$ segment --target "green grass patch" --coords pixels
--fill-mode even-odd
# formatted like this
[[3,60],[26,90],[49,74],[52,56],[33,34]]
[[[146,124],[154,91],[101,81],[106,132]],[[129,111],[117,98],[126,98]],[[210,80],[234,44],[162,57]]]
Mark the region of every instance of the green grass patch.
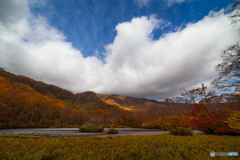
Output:
[[119,137],[106,137],[102,138],[98,137],[86,138],[49,138],[33,136],[0,136],[0,159],[54,159],[58,160],[65,159],[128,159],[176,159],[180,160],[185,159],[195,159],[199,160],[218,159],[229,159],[233,158],[236,159],[240,157],[210,157],[210,151],[221,152],[240,152],[240,136],[223,136],[211,135],[195,134],[192,136],[182,137],[184,136],[175,136],[167,134],[161,134],[159,135],[144,135]]

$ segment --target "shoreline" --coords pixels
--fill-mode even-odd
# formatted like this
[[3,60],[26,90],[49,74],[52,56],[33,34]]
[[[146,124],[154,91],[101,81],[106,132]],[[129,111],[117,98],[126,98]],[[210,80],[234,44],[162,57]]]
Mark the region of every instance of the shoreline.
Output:
[[[169,131],[163,131],[160,129],[152,129],[132,128],[115,128],[120,132],[117,134],[109,134],[105,133],[107,132],[109,128],[104,128],[104,131],[102,132],[93,133],[85,132],[81,132],[80,133],[79,128],[28,128],[26,129],[6,129],[0,130],[0,136],[5,135],[26,135],[33,136],[52,137],[57,137],[61,138],[66,137],[66,138],[83,137],[99,137],[118,136],[137,135],[143,135],[162,134],[169,133]],[[193,133],[204,133],[204,132],[196,130],[193,130]]]

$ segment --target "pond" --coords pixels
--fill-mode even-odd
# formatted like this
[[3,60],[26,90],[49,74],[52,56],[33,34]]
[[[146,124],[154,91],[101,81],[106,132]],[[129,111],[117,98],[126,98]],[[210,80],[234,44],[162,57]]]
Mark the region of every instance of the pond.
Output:
[[[97,137],[116,136],[136,135],[145,135],[158,134],[169,133],[169,131],[163,131],[160,129],[152,129],[132,128],[115,128],[118,130],[118,134],[112,135],[106,134],[106,131],[110,128],[104,128],[104,132],[94,133],[79,132],[79,128],[30,128],[26,129],[1,129],[0,131],[0,135],[32,135],[36,136],[53,137],[92,137],[99,136]],[[193,133],[203,133],[202,131],[194,130]]]

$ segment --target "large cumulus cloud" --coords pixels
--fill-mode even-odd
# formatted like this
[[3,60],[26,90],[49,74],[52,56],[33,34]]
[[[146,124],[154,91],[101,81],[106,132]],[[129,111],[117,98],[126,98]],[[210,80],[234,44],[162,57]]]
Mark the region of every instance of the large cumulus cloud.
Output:
[[95,56],[84,58],[81,52],[73,47],[66,39],[63,33],[49,25],[45,18],[32,16],[29,9],[27,0],[18,1],[10,0],[2,0],[0,6],[0,66],[11,72],[24,75],[39,80],[56,85],[74,92],[82,92],[90,90],[100,93],[107,94],[117,94],[148,98],[161,99],[177,95],[183,90],[187,88],[211,81],[216,75],[214,67],[219,61],[221,51],[225,49],[230,45],[236,43],[239,39],[237,30],[237,26],[233,28],[223,10],[217,13],[211,12],[201,20],[195,23],[190,23],[183,29],[176,32],[168,33],[153,41],[152,31],[164,25],[164,21],[157,19],[153,16],[149,17],[145,16],[134,18],[129,22],[120,23],[116,27],[117,35],[112,43],[106,45],[105,61],[103,62]]

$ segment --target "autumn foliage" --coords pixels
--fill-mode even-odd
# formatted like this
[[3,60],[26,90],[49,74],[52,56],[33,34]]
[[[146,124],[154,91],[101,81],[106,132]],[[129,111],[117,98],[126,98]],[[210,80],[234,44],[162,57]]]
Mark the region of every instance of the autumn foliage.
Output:
[[240,111],[238,111],[234,110],[232,114],[231,112],[231,116],[227,119],[229,120],[224,122],[229,124],[228,125],[228,126],[233,129],[240,130]]
[[29,86],[22,83],[14,83],[5,78],[0,76],[0,127],[4,128],[13,127],[39,127],[62,126],[70,126],[79,125],[84,122],[88,120],[88,116],[85,110],[81,108],[74,108],[66,105],[63,101],[50,97],[44,95],[36,91]]
[[[220,135],[224,134],[228,134],[232,135],[236,134],[240,134],[240,130],[234,129],[229,127],[228,123],[225,122],[228,120],[229,116],[225,111],[218,112],[212,112],[210,113],[207,109],[205,105],[201,104],[196,104],[194,109],[191,111],[190,115],[193,117],[190,123],[193,126],[197,129],[204,131],[209,134],[220,134]],[[230,119],[231,121],[231,118]]]
[[1,69],[0,72],[0,128],[25,127],[77,127],[89,121],[99,123],[105,126],[112,125],[139,127],[144,120],[144,112],[124,110],[114,105],[105,103],[95,92],[87,92],[76,94],[53,85],[49,85],[29,78],[24,76],[18,76]]
[[[85,123],[95,123],[100,124],[104,127],[110,126],[115,127],[119,126],[136,127],[140,127],[150,129],[157,129],[170,130],[178,132],[189,127],[200,130],[210,134],[228,134],[233,135],[240,134],[240,96],[237,94],[228,94],[215,96],[206,92],[206,86],[202,86],[189,92],[185,91],[182,95],[187,97],[176,97],[160,102],[121,96],[113,95],[99,95],[93,92],[87,92],[74,94],[69,91],[65,90],[53,85],[49,85],[23,76],[18,76],[0,69],[0,128],[25,127],[77,127]],[[204,97],[198,103],[196,99],[200,97]],[[186,100],[189,97],[190,101]]]

